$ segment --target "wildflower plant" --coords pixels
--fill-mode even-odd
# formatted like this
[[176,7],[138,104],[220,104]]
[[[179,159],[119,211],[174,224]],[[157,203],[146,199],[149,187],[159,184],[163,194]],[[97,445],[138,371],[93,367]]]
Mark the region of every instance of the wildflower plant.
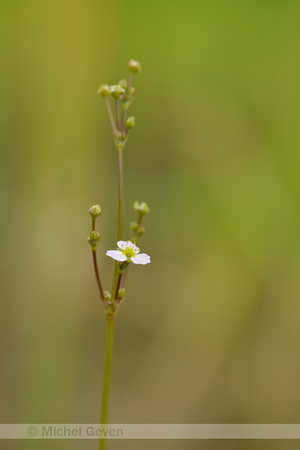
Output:
[[[117,156],[118,170],[118,228],[116,249],[106,251],[106,255],[115,260],[115,266],[111,291],[103,290],[97,259],[97,252],[100,242],[100,235],[96,230],[96,221],[102,212],[100,205],[94,205],[88,210],[92,220],[92,228],[88,240],[91,247],[93,262],[100,298],[106,317],[106,341],[105,360],[101,414],[101,427],[105,429],[107,422],[111,367],[115,316],[125,297],[125,275],[129,268],[130,263],[144,265],[150,263],[150,257],[144,253],[140,253],[140,249],[136,246],[138,239],[145,233],[145,228],[141,226],[143,217],[149,213],[149,206],[144,202],[134,202],[133,207],[137,214],[137,220],[130,224],[130,239],[123,240],[124,195],[123,178],[123,153],[128,139],[128,135],[135,125],[135,118],[131,116],[127,117],[129,108],[135,96],[135,89],[133,85],[134,76],[141,71],[141,63],[131,59],[128,64],[130,73],[128,80],[122,79],[118,84],[110,86],[103,83],[98,90],[98,94],[104,99],[113,134],[113,138]],[[105,432],[100,439],[100,450],[104,450],[106,446]]]

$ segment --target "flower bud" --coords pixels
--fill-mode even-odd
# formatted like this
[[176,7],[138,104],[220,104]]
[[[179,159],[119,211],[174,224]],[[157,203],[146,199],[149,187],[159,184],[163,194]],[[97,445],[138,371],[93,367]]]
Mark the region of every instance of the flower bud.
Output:
[[133,73],[139,73],[141,70],[141,66],[140,62],[136,61],[132,59],[130,59],[128,64],[129,68],[129,70]]
[[150,210],[148,206],[145,202],[140,203],[140,204],[136,201],[135,203],[134,201],[133,207],[134,209],[141,217],[149,213]]
[[128,260],[123,262],[118,262],[118,270],[119,274],[122,274],[128,266],[129,265],[129,261]]
[[118,149],[123,149],[125,147],[127,140],[128,136],[125,133],[121,133],[123,134],[116,136],[114,140],[115,146]]
[[99,204],[98,205],[94,205],[89,209],[89,213],[94,221],[97,217],[100,216],[101,212],[101,208]]
[[124,103],[123,101],[122,107],[123,105],[123,110],[128,110],[129,107],[131,103],[130,101],[125,101]]
[[110,92],[112,96],[116,99],[118,99],[121,95],[125,93],[125,89],[124,89],[119,85],[115,85],[110,87]]
[[130,129],[132,129],[135,125],[135,118],[136,117],[133,116],[129,117],[126,121],[126,126]]
[[144,235],[145,229],[144,227],[140,227],[137,231],[137,236],[140,237],[143,233]]
[[97,248],[98,244],[100,240],[100,236],[99,233],[93,230],[92,230],[88,239],[89,244],[91,245],[92,251],[95,251]]
[[137,231],[138,227],[138,224],[135,222],[131,222],[130,227],[131,230],[133,231]]
[[120,290],[119,288],[118,295],[118,299],[122,299],[124,296],[125,292],[125,288],[121,288]]
[[110,87],[108,85],[104,84],[100,86],[97,92],[97,93],[103,97],[108,96],[110,93]]
[[104,298],[106,301],[110,301],[111,299],[111,295],[109,291],[104,291],[103,294],[104,294]]
[[127,80],[125,79],[123,79],[119,81],[118,85],[122,87],[122,88],[126,90],[127,88]]
[[127,92],[129,96],[134,96],[135,92],[135,89],[132,85],[128,90]]

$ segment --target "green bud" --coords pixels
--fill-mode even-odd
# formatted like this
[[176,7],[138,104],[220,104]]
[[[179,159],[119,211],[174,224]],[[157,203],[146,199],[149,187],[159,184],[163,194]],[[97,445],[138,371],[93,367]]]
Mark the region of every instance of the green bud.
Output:
[[118,298],[121,299],[124,297],[125,292],[125,288],[121,288],[120,290],[119,288],[118,294]]
[[137,231],[138,227],[138,224],[135,222],[131,222],[130,227],[131,230],[133,231]]
[[129,117],[126,121],[126,126],[130,129],[132,129],[135,125],[135,118],[136,117],[133,116]]
[[106,301],[110,301],[111,299],[111,295],[109,291],[104,291],[104,293],[103,291],[104,297]]
[[150,211],[149,207],[148,206],[145,202],[140,203],[140,204],[136,201],[135,203],[134,201],[133,207],[134,209],[141,217],[149,213]]
[[118,271],[120,274],[123,273],[128,266],[129,265],[129,261],[126,261],[122,262],[118,262]]
[[115,85],[110,87],[110,94],[116,99],[118,99],[121,95],[125,93],[125,89],[118,85]]
[[121,79],[123,80],[120,80],[118,84],[124,89],[126,90],[127,88],[127,80],[125,79]]
[[89,209],[89,213],[94,221],[97,217],[100,216],[101,212],[101,208],[99,204],[98,205],[94,205]]
[[135,89],[133,86],[129,88],[127,92],[129,96],[133,96],[135,93]]
[[100,240],[100,236],[99,233],[93,230],[92,230],[88,239],[89,244],[91,245],[92,251],[95,251],[97,248],[98,244]]
[[114,140],[115,145],[117,149],[123,149],[125,146],[127,141],[127,137],[125,133],[121,133],[123,134],[117,136]]
[[124,110],[128,110],[129,107],[131,103],[131,101],[126,101],[122,103],[123,108]]
[[97,92],[97,93],[103,97],[108,96],[110,93],[110,87],[108,85],[104,84],[100,86]]
[[141,66],[140,62],[136,61],[132,59],[130,59],[128,64],[129,68],[129,70],[133,73],[139,73],[141,70]]
[[143,233],[144,235],[145,229],[144,227],[140,227],[137,231],[137,236],[140,237]]

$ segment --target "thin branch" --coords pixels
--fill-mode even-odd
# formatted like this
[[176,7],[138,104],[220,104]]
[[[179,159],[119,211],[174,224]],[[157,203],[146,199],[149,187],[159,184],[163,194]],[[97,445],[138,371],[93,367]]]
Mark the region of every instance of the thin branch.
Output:
[[118,176],[119,198],[119,204],[118,225],[118,241],[122,240],[123,230],[123,216],[124,200],[123,179],[123,153],[122,149],[118,149]]
[[111,107],[109,102],[108,97],[105,97],[105,102],[109,118],[113,131],[114,135],[116,132],[116,127],[112,112]]
[[134,74],[132,71],[130,74],[128,83],[127,88],[128,89],[130,88],[133,80]]
[[126,119],[127,111],[128,110],[124,109],[122,115],[121,127],[121,131],[124,132],[125,127],[125,123]]
[[118,130],[122,130],[120,128],[120,112],[119,103],[118,99],[115,100],[116,108],[116,112],[117,128]]
[[119,275],[118,282],[116,288],[115,299],[113,300],[117,300],[118,299],[118,295],[121,283],[122,275],[124,274],[120,273]]
[[98,267],[96,251],[93,251],[92,249],[93,261],[95,272],[97,282],[100,293],[101,300],[104,301],[105,299],[103,290],[100,278]]

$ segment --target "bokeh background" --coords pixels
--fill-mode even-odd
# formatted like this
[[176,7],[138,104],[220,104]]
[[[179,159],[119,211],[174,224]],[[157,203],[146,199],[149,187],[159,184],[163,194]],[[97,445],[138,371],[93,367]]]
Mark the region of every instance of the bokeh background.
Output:
[[[106,250],[114,248],[117,234],[117,177],[116,158],[104,102],[95,94],[101,83],[113,84],[128,76],[127,61],[131,58],[141,60],[143,71],[135,78],[136,98],[130,110],[136,117],[136,128],[131,132],[125,153],[125,230],[135,217],[131,204],[136,200],[149,202],[151,214],[145,218],[146,233],[140,242],[141,250],[151,255],[152,265],[133,267],[127,281],[126,299],[116,319],[109,419],[111,423],[300,423],[300,327],[300,235],[300,155],[300,4],[297,0],[133,1],[10,0],[1,2],[1,90],[1,324],[0,419],[2,423],[95,423],[99,421],[104,359],[105,317],[99,300],[87,238],[90,230],[89,206],[100,202],[103,212],[98,225],[102,238],[99,254],[103,284],[110,289],[114,262],[105,257]],[[169,441],[110,441],[109,449],[278,449],[298,448],[298,441]],[[97,449],[97,441],[3,441],[4,449]]]

